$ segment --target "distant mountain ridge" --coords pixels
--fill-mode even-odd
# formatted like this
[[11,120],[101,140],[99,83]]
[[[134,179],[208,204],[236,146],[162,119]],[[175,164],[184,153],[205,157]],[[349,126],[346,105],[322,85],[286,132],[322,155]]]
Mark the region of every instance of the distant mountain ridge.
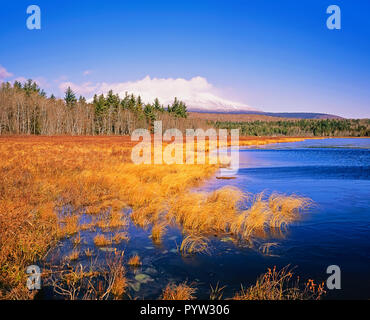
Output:
[[336,115],[330,114],[321,113],[303,112],[281,112],[273,113],[275,112],[252,111],[232,111],[228,112],[210,111],[190,110],[191,112],[195,112],[201,114],[201,113],[216,114],[229,114],[238,115],[236,114],[245,115],[257,115],[277,118],[281,118],[302,119],[344,119],[344,118]]

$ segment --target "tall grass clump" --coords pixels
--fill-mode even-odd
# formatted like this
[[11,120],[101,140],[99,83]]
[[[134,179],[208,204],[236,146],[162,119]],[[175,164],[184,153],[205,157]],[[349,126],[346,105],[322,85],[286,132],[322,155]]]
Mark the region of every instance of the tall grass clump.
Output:
[[302,211],[303,211],[310,207],[312,201],[307,198],[294,195],[289,196],[287,195],[273,194],[265,200],[263,192],[255,196],[249,208],[241,212],[230,224],[230,229],[232,233],[241,238],[247,240],[254,236],[261,237],[266,237],[270,235],[281,235],[291,223],[300,220]]
[[308,280],[304,285],[300,285],[299,278],[294,279],[292,270],[287,266],[278,271],[275,266],[272,270],[269,268],[267,272],[258,278],[255,285],[253,285],[246,289],[242,287],[240,292],[237,292],[233,298],[235,300],[319,300],[325,293],[323,283],[319,285],[315,284],[313,280]]
[[187,193],[180,195],[175,199],[171,203],[168,215],[169,219],[181,225],[185,230],[193,233],[220,232],[226,232],[230,223],[234,219],[238,212],[238,206],[247,196],[240,190],[232,187],[225,187],[210,193]]
[[168,284],[164,290],[160,298],[162,300],[193,300],[197,298],[194,295],[196,291],[196,287],[195,289],[191,284],[187,284],[187,282],[184,282],[177,285],[173,283]]
[[167,224],[164,222],[158,222],[153,225],[151,235],[152,233],[152,241],[156,244],[160,244],[162,240],[162,238],[166,230]]

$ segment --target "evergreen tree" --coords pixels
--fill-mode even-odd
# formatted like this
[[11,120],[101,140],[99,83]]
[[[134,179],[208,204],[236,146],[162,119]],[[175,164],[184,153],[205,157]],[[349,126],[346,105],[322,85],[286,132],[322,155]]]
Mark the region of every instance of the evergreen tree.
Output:
[[86,98],[80,95],[79,100],[78,99],[79,103],[84,104],[86,104]]
[[77,100],[75,94],[71,88],[69,86],[65,92],[65,96],[64,99],[67,106],[72,107],[76,104]]
[[15,81],[13,87],[17,89],[22,89],[22,85],[21,82],[17,81]]
[[153,107],[154,107],[155,110],[160,112],[164,112],[164,108],[163,105],[161,105],[158,98],[155,98]]

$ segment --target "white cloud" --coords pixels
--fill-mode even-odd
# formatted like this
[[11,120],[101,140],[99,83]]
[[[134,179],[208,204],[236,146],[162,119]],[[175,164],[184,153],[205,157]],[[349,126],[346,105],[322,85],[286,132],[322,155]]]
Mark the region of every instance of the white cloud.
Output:
[[9,72],[3,67],[0,64],[0,81],[1,81],[12,76],[13,76],[13,74]]
[[75,84],[71,82],[64,82],[59,85],[60,90],[64,92],[64,91],[69,87],[75,92],[81,95],[88,96],[92,94],[94,92],[98,90],[99,86],[99,84],[95,84],[95,86],[93,83],[89,82],[82,83],[81,85]]
[[131,81],[119,83],[108,83],[104,82],[95,84],[88,82],[78,85],[71,82],[65,82],[60,84],[60,89],[65,90],[69,85],[76,93],[90,97],[94,94],[105,94],[110,90],[120,95],[123,98],[126,92],[141,96],[144,102],[152,102],[156,97],[166,106],[172,102],[175,97],[177,97],[185,102],[190,110],[207,111],[239,111],[256,110],[243,103],[230,100],[222,97],[217,93],[215,88],[203,77],[194,77],[189,80],[181,78],[174,79],[172,78],[151,78],[148,76],[138,81]]
[[91,70],[85,70],[83,73],[84,76],[90,75],[92,72]]

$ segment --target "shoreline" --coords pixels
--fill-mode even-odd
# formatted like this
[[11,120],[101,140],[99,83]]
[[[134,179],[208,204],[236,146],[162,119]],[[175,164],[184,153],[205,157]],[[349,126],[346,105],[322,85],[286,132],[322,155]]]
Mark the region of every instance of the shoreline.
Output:
[[[127,162],[133,144],[127,136],[0,136],[0,155],[3,160],[0,167],[0,178],[3,182],[3,195],[0,205],[1,222],[5,231],[0,236],[1,247],[0,256],[0,264],[6,266],[0,275],[0,281],[4,287],[2,295],[15,298],[30,298],[29,293],[24,284],[26,278],[25,267],[42,258],[55,242],[67,237],[74,238],[80,231],[93,226],[79,224],[78,211],[60,220],[55,211],[55,207],[68,206],[75,208],[85,208],[90,217],[99,217],[100,212],[110,207],[112,211],[111,215],[99,223],[121,225],[123,217],[118,212],[127,205],[133,208],[134,212],[131,218],[134,223],[141,227],[157,226],[159,240],[163,233],[160,213],[167,201],[172,201],[180,196],[184,198],[177,205],[180,210],[185,203],[189,208],[197,204],[188,193],[193,187],[198,186],[217,173],[218,166],[209,164],[193,165],[137,165]],[[276,138],[248,137],[243,141],[246,145],[301,141],[310,138]],[[223,196],[232,201],[236,199],[232,193],[225,192]],[[223,208],[214,202],[215,214]],[[230,208],[230,215],[235,214],[234,209]],[[179,225],[185,226],[179,219]],[[7,257],[12,256],[12,263]]]

